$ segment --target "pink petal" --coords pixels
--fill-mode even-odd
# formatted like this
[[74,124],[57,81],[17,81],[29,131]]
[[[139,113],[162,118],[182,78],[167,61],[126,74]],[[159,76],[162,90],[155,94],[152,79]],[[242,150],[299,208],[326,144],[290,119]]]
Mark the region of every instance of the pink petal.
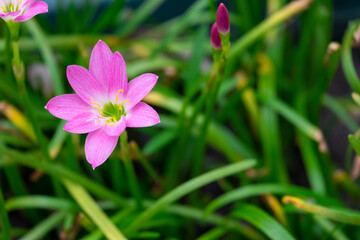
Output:
[[23,0],[22,7],[23,8],[27,7],[27,5],[31,5],[33,3],[37,1],[38,0],[25,0],[24,2]]
[[112,58],[112,52],[108,46],[102,41],[100,39],[93,49],[91,54],[89,68],[90,73],[92,74],[99,83],[103,85],[104,88],[107,92],[108,84],[108,73],[110,65],[110,62]]
[[14,21],[19,22],[25,21],[39,14],[48,12],[48,6],[46,2],[41,1],[37,1],[28,6],[30,7],[26,9],[23,14],[15,18]]
[[156,83],[158,78],[159,77],[155,75],[150,73],[146,73],[141,75],[130,81],[128,87],[128,91],[125,99],[129,100],[130,103],[127,105],[125,105],[127,111],[128,110],[130,109],[138,103],[149,93]]
[[[108,82],[109,80],[108,93],[109,97],[112,102],[115,102],[116,98],[116,95],[121,88],[125,93],[127,90],[128,81],[126,73],[126,66],[125,62],[123,58],[119,52],[115,52],[112,56],[108,73]],[[122,93],[120,91],[119,96],[119,100],[122,96]]]
[[99,130],[92,132],[89,133],[86,139],[85,144],[85,153],[87,161],[92,165],[93,169],[105,162],[106,160],[111,154],[116,146],[118,140],[118,136],[111,136],[107,135],[105,131],[103,129],[99,129]]
[[21,11],[20,9],[19,11],[4,13],[0,13],[0,18],[3,18],[5,21],[13,19],[22,12]]
[[126,127],[126,123],[124,117],[123,117],[119,120],[121,121],[116,122],[113,126],[107,125],[105,127],[105,131],[107,135],[111,136],[115,136],[119,137],[125,129]]
[[217,24],[216,22],[212,25],[211,32],[211,43],[213,48],[218,50],[221,49],[222,49],[221,39],[217,28]]
[[91,106],[84,102],[80,97],[75,94],[63,94],[65,95],[60,95],[53,98],[49,101],[45,107],[50,113],[56,117],[66,120],[70,120],[81,113],[85,112],[89,112],[91,110]]
[[126,117],[126,126],[129,127],[145,127],[152,126],[159,123],[160,119],[158,113],[151,107],[147,104],[143,102],[140,102],[132,108],[128,113]]
[[71,86],[74,90],[79,96],[81,98],[87,103],[93,106],[94,105],[91,101],[91,99],[101,105],[107,101],[107,94],[104,89],[102,85],[94,78],[92,74],[90,74],[88,70],[80,66],[72,65],[67,67],[67,77],[69,82]]
[[217,28],[220,33],[224,35],[226,35],[230,30],[230,23],[229,14],[226,6],[222,3],[221,2],[217,10],[217,14],[216,18]]
[[103,126],[104,125],[98,122],[98,117],[95,113],[91,112],[86,112],[80,114],[67,122],[64,126],[64,130],[73,133],[78,133],[78,134],[91,132],[96,130]]

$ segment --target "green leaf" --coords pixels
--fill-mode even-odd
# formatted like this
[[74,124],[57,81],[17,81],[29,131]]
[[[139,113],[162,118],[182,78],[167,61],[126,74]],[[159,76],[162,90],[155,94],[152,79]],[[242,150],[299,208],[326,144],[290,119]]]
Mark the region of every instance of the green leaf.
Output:
[[97,204],[89,194],[82,186],[67,180],[62,180],[65,186],[69,192],[79,205],[90,218],[102,231],[107,238],[113,240],[124,240],[126,239],[120,231],[106,215],[99,207]]
[[360,140],[356,137],[355,136],[350,134],[348,137],[349,142],[352,147],[355,151],[358,156],[360,156]]
[[255,166],[256,162],[255,160],[248,160],[241,162],[232,164],[222,167],[201,175],[186,182],[182,184],[162,197],[138,216],[127,228],[125,231],[127,233],[133,233],[137,230],[140,229],[143,224],[150,219],[157,213],[163,209],[170,204],[176,201],[182,197],[199,188],[205,185],[218,179],[223,178],[236,173],[250,168]]
[[273,218],[268,214],[261,209],[255,206],[251,205],[244,204],[240,205],[232,215],[239,218],[243,219],[249,222],[258,228],[266,235],[271,239],[276,240],[282,239],[283,240],[295,240],[295,238],[280,224]]
[[306,197],[313,198],[320,202],[329,204],[339,206],[340,204],[332,198],[317,194],[313,193],[312,191],[305,188],[291,185],[287,185],[272,183],[264,183],[262,184],[258,184],[245,186],[225,193],[214,200],[205,208],[205,216],[222,207],[228,204],[250,197],[257,196],[265,194],[289,194]]
[[0,213],[1,217],[0,222],[2,232],[2,236],[4,240],[11,240],[10,232],[11,226],[10,228],[10,223],[8,217],[7,211],[5,207],[5,204],[2,191],[0,187]]
[[355,32],[357,31],[360,25],[360,21],[355,21],[350,24],[345,33],[343,39],[342,44],[343,48],[341,59],[343,69],[347,80],[351,87],[356,93],[360,93],[360,80],[355,69],[354,64],[352,58],[352,44],[354,37]]
[[174,131],[172,130],[165,130],[163,131],[162,131],[156,135],[153,136],[145,146],[143,149],[143,153],[146,155],[150,155],[160,150],[169,144],[174,140],[176,136]]
[[79,208],[73,203],[66,199],[62,199],[54,197],[38,195],[31,195],[29,196],[22,196],[9,199],[6,203],[5,206],[8,211],[10,211],[18,209],[37,208],[46,209],[53,210],[51,209],[62,210],[74,210]]
[[123,37],[126,36],[130,34],[138,27],[140,23],[150,16],[164,1],[165,0],[147,0],[137,9],[135,13],[127,23],[124,28],[120,29],[119,33],[117,34]]
[[338,208],[336,209],[322,206],[310,203],[298,198],[290,196],[285,196],[282,200],[283,203],[288,204],[292,204],[297,208],[302,210],[316,215],[325,217],[333,220],[336,221],[360,226],[360,212],[355,211],[344,208]]
[[64,218],[66,213],[64,212],[58,212],[53,214],[49,217],[45,219],[37,225],[27,232],[28,233],[19,239],[21,240],[33,240],[44,239],[47,233],[48,233],[58,225]]

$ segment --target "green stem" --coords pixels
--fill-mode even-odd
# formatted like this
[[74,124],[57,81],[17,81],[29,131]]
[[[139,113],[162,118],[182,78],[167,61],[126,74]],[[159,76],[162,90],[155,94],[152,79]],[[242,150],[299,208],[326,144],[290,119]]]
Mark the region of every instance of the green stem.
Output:
[[2,234],[2,238],[5,240],[11,240],[10,231],[11,228],[7,213],[7,211],[5,208],[5,204],[4,199],[1,188],[0,189],[0,208],[1,220]]
[[[34,115],[34,110],[27,92],[25,82],[25,68],[23,63],[20,58],[18,41],[13,41],[12,44],[14,57],[13,55],[13,67],[14,75],[18,85],[19,90],[24,106],[27,111],[30,120],[35,132],[41,150],[44,156],[46,161],[51,161],[47,145],[45,138],[42,133],[39,125]],[[53,186],[57,195],[63,196],[63,190],[60,185],[59,182],[54,179],[52,179]]]
[[120,138],[121,148],[121,153],[122,159],[124,163],[127,179],[129,183],[130,191],[133,196],[136,200],[137,206],[140,210],[141,209],[143,208],[141,192],[140,186],[137,179],[130,155],[130,150],[127,138],[127,132],[125,131],[121,134]]
[[20,58],[19,43],[18,41],[12,41],[13,58],[13,64],[16,68],[17,71],[21,71],[21,62]]
[[153,179],[155,181],[161,185],[162,187],[164,184],[161,178],[155,170],[149,163],[147,160],[139,147],[136,142],[135,143],[134,141],[130,143],[131,146],[134,150],[136,154],[136,155],[145,169],[148,173]]

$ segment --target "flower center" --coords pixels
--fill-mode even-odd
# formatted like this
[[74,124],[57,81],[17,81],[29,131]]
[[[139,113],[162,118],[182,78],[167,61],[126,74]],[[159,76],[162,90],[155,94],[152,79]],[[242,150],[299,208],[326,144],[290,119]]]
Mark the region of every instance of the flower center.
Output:
[[22,5],[22,0],[20,0],[19,4],[12,4],[14,3],[10,0],[8,0],[8,3],[4,6],[0,6],[0,7],[3,11],[5,13],[10,12],[14,12],[20,10],[20,6]]
[[125,109],[123,105],[125,102],[130,103],[128,100],[123,100],[119,105],[118,100],[118,96],[120,92],[124,92],[121,88],[117,93],[116,97],[116,101],[115,103],[109,102],[105,104],[104,104],[102,108],[99,104],[95,102],[91,99],[91,102],[96,106],[91,107],[97,109],[100,113],[100,118],[97,123],[101,123],[101,119],[105,120],[105,124],[107,125],[113,126],[116,122],[120,120],[122,116],[126,116],[126,114]]

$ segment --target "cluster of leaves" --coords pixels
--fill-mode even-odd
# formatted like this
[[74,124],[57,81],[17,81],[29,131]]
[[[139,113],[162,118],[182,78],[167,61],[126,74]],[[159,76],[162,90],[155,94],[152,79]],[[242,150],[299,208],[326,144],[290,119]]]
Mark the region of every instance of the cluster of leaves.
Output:
[[[124,0],[114,0],[99,13],[100,1],[84,1],[81,6],[76,6],[74,1],[65,6],[63,1],[58,1],[54,16],[41,16],[23,23],[19,45],[22,58],[28,69],[37,62],[45,66],[49,76],[27,76],[27,86],[32,109],[25,108],[12,73],[8,31],[5,24],[1,24],[0,59],[0,180],[1,240],[9,236],[34,239],[101,239],[105,236],[110,239],[134,238],[141,239],[257,239],[360,239],[360,213],[356,211],[360,195],[356,180],[358,173],[351,166],[351,154],[347,154],[347,171],[339,171],[331,159],[324,135],[319,127],[321,109],[325,106],[354,133],[359,129],[358,125],[349,115],[356,105],[352,100],[332,98],[326,92],[341,59],[346,76],[354,92],[353,97],[357,103],[360,83],[352,61],[351,49],[355,33],[360,24],[354,21],[348,28],[342,44],[331,42],[332,26],[332,2],[328,0],[300,0],[296,1],[276,0],[261,1],[233,0],[229,6],[231,22],[231,46],[214,113],[211,117],[206,134],[198,134],[206,116],[200,103],[207,101],[206,88],[211,77],[209,26],[215,20],[216,6],[214,1],[197,0],[181,15],[156,24],[151,17],[155,10],[169,2],[161,0],[147,0],[131,13],[124,6]],[[119,50],[127,61],[127,74],[129,79],[146,72],[154,72],[160,76],[158,84],[145,100],[160,111],[161,124],[153,128],[128,130],[130,142],[123,141],[105,164],[93,171],[84,158],[83,136],[69,134],[62,130],[64,123],[50,115],[43,107],[51,96],[70,92],[65,75],[66,66],[75,64],[87,67],[91,48],[100,38],[115,51]],[[351,146],[360,154],[359,133],[349,136]],[[203,158],[197,145],[198,141],[206,143],[207,151]],[[36,129],[28,118],[30,111],[41,128]],[[305,186],[296,185],[300,178],[306,182]],[[30,81],[40,86],[40,90],[31,87]],[[352,200],[345,203],[343,195]],[[52,88],[44,88],[49,82]]]

